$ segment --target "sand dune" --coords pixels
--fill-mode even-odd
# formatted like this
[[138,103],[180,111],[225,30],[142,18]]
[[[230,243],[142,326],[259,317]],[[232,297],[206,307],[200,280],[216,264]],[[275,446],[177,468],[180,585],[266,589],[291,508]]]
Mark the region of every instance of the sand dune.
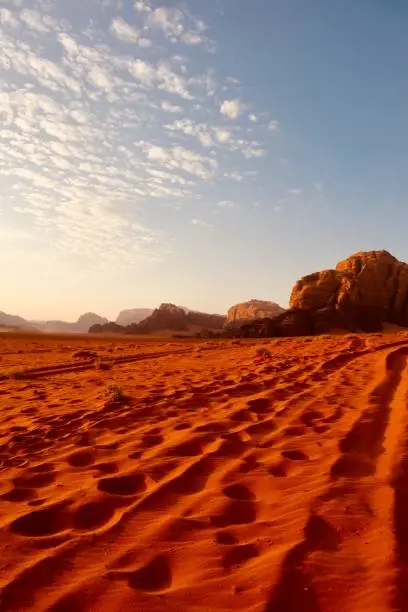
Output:
[[217,611],[238,609],[271,612],[408,610],[408,454],[407,377],[408,333],[278,339],[265,343],[218,342],[199,344],[152,341],[137,343],[132,339],[59,338],[9,335],[0,338],[0,471],[0,610],[54,610]]

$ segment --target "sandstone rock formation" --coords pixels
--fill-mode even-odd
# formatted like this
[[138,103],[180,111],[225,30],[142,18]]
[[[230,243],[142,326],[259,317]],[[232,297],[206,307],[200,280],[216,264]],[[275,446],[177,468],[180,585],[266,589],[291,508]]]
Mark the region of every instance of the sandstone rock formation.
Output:
[[126,326],[134,323],[138,323],[142,321],[151,315],[154,309],[148,308],[135,308],[133,309],[127,309],[120,312],[116,320],[116,324],[123,326]]
[[115,330],[119,333],[138,334],[150,334],[164,332],[173,332],[196,333],[205,329],[212,330],[221,330],[225,324],[226,318],[220,315],[214,315],[192,311],[186,312],[184,309],[172,304],[162,304],[159,308],[154,310],[151,315],[139,323],[129,325],[125,327],[114,324],[116,328],[109,324],[90,328],[90,333],[101,332],[107,333]]
[[107,334],[114,333],[116,334],[125,333],[126,327],[121,326],[114,322],[109,322],[104,324],[95,324],[91,326],[88,331],[90,333],[103,333]]
[[325,309],[347,313],[365,313],[382,321],[404,326],[408,326],[408,264],[399,261],[386,251],[372,251],[368,252],[358,252],[337,265],[335,270],[328,270],[307,276],[299,280],[295,285],[292,292],[290,302],[292,308],[310,309],[314,311]]
[[249,301],[235,305],[228,310],[226,327],[230,328],[239,327],[248,322],[253,320],[265,318],[272,318],[284,312],[283,308],[274,302],[258,300],[253,299]]
[[372,251],[357,253],[339,263],[334,270],[325,270],[305,276],[296,283],[291,294],[289,310],[272,319],[259,319],[240,328],[240,335],[249,337],[268,336],[306,335],[329,332],[335,329],[354,331],[372,332],[381,330],[383,323],[390,323],[408,327],[408,264],[399,261],[386,251]]

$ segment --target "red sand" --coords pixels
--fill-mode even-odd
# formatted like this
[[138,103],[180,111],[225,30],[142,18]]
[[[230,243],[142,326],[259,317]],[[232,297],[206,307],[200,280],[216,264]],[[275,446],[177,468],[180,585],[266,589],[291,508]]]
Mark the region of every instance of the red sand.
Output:
[[[408,442],[407,381],[408,333],[272,340],[266,343],[186,343],[83,337],[0,335],[0,536],[0,610],[100,611],[185,611],[346,612],[408,610]],[[79,349],[94,350],[110,369],[97,369],[92,360],[72,356]]]

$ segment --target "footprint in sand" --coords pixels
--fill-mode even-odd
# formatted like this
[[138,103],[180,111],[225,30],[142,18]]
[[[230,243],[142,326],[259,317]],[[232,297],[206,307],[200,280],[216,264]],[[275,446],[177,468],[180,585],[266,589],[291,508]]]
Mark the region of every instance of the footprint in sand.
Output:
[[254,501],[238,500],[233,499],[229,501],[224,507],[220,513],[221,514],[214,515],[210,517],[211,522],[217,527],[227,527],[233,525],[249,524],[256,521],[256,507]]
[[102,500],[89,502],[79,507],[72,515],[72,526],[79,531],[93,531],[99,529],[107,523],[114,517],[115,507],[111,500],[104,499]]
[[35,499],[37,495],[34,489],[26,488],[17,488],[12,489],[8,492],[0,496],[0,499],[10,502],[18,503],[19,502],[24,502],[29,501]]
[[133,473],[100,479],[97,486],[100,491],[113,495],[126,496],[132,496],[141,493],[146,490],[145,476],[137,471]]
[[230,532],[225,530],[226,531],[220,531],[215,534],[215,539],[216,543],[227,546],[234,545],[238,543],[238,539],[237,538],[234,534]]
[[69,528],[69,514],[67,511],[68,502],[60,502],[43,509],[34,511],[20,517],[11,523],[10,528],[13,533],[27,537],[44,537],[60,533]]
[[84,450],[82,451],[78,451],[72,454],[67,458],[67,462],[73,467],[86,467],[93,464],[95,460],[95,453],[92,451]]
[[230,569],[236,566],[242,565],[252,559],[259,556],[259,550],[255,544],[248,543],[232,547],[223,557],[221,561],[221,564],[224,569]]
[[287,467],[284,461],[276,463],[268,468],[268,471],[272,476],[280,478],[285,477],[288,475]]
[[308,456],[302,451],[297,449],[294,449],[290,450],[285,450],[281,452],[281,454],[284,458],[289,459],[294,461],[298,461],[307,460]]
[[232,499],[237,500],[242,500],[247,501],[254,500],[255,496],[251,490],[245,485],[238,483],[226,486],[223,490],[223,494]]
[[166,556],[162,555],[158,555],[146,564],[134,571],[120,571],[108,573],[107,578],[113,580],[127,580],[129,586],[134,589],[149,592],[158,592],[167,590],[172,586],[173,578],[171,565]]
[[55,480],[55,472],[40,472],[38,473],[27,473],[21,476],[14,478],[13,481],[14,486],[18,488],[23,488],[34,489],[39,488],[46,487],[52,484]]

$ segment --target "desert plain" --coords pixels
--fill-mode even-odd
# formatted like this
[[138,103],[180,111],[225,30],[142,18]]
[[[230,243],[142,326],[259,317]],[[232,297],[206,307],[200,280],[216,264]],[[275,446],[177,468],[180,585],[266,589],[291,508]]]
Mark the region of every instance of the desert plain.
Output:
[[163,611],[344,612],[408,610],[408,332],[331,335],[264,340],[186,341],[99,336],[55,336],[39,334],[0,334],[0,611]]

